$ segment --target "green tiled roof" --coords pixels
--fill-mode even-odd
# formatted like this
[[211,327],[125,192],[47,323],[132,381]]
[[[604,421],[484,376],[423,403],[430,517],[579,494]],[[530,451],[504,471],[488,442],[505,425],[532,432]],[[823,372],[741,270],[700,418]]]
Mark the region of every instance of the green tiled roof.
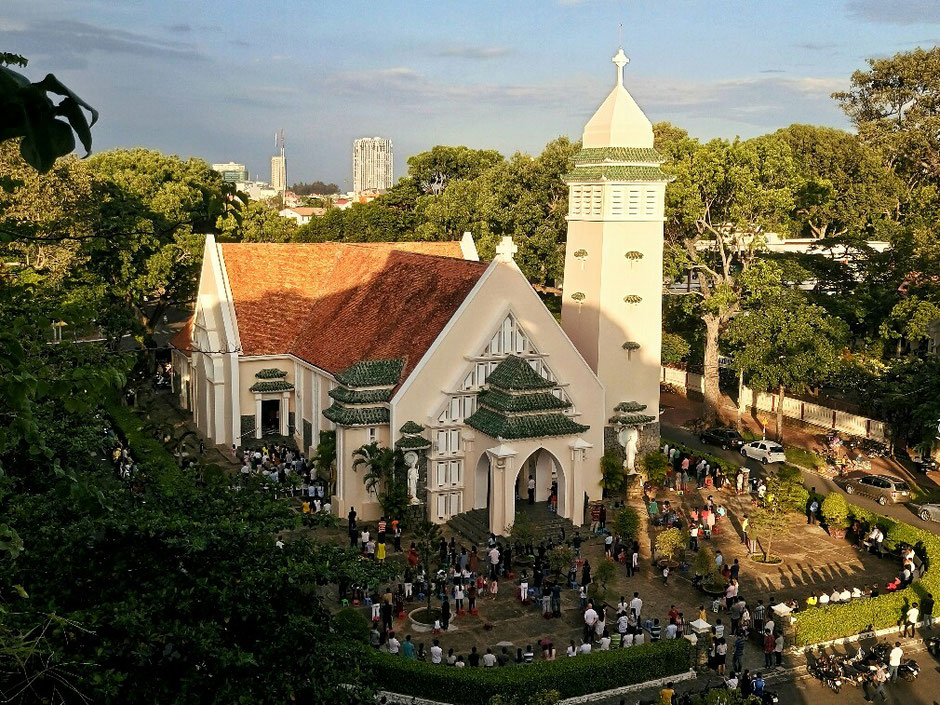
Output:
[[647,405],[639,403],[635,401],[624,401],[615,406],[615,411],[620,412],[632,413],[647,410]]
[[279,392],[293,390],[294,386],[286,381],[280,380],[275,381],[257,382],[250,387],[249,391],[254,393]]
[[285,378],[287,374],[285,371],[274,368],[266,368],[258,371],[255,375],[256,378],[261,379],[270,379]]
[[501,362],[497,366],[486,379],[487,384],[509,391],[521,391],[547,389],[551,389],[555,387],[553,383],[540,375],[522,358],[510,354]]
[[399,429],[401,433],[406,434],[419,434],[425,430],[423,426],[413,421],[408,421]]
[[526,412],[559,410],[569,408],[572,404],[547,392],[540,392],[524,394],[510,394],[495,388],[480,393],[478,397],[479,403],[493,410],[503,412]]
[[390,415],[389,410],[383,407],[367,408],[347,408],[338,403],[335,403],[322,412],[325,417],[338,425],[345,426],[370,426],[388,424]]
[[578,423],[561,413],[554,413],[533,415],[509,416],[481,407],[472,415],[465,420],[468,425],[494,438],[502,438],[508,440],[556,436],[577,435],[586,431],[589,427]]
[[667,182],[673,179],[657,166],[628,166],[606,165],[604,166],[576,166],[574,170],[564,175],[563,180],[567,182],[575,181],[597,181],[601,180],[631,182]]
[[338,401],[347,404],[374,404],[388,401],[392,395],[393,388],[379,389],[369,389],[365,390],[351,389],[343,386],[339,386],[329,391],[328,395]]
[[616,424],[620,424],[626,426],[641,426],[655,421],[655,417],[653,416],[638,414],[629,414],[625,415],[617,414],[609,419],[609,423]]
[[634,341],[628,341],[623,343],[623,349],[630,351],[639,349],[641,347],[639,343]]
[[395,444],[396,448],[403,450],[425,450],[431,448],[431,442],[420,436],[407,436],[402,438]]
[[337,382],[349,387],[362,387],[393,386],[398,384],[405,362],[404,358],[392,358],[394,359],[366,360],[355,363],[336,375]]
[[591,163],[605,161],[656,164],[662,164],[665,160],[659,152],[652,148],[606,147],[600,148],[583,148],[573,156],[574,164]]

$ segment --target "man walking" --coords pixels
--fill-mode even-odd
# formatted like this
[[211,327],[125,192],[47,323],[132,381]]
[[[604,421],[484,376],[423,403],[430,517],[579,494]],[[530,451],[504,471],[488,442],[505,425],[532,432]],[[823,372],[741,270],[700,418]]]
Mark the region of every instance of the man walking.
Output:
[[902,632],[902,636],[907,636],[914,637],[914,629],[919,617],[918,603],[914,602],[907,611]]
[[816,487],[811,487],[810,496],[807,502],[806,512],[807,518],[807,524],[815,525],[816,521],[816,513],[820,507],[815,497],[816,493]]
[[898,671],[903,655],[903,651],[900,642],[896,642],[889,654],[888,669],[888,674],[892,683],[896,683],[898,678]]
[[536,484],[533,476],[529,475],[527,488],[528,490],[528,505],[534,505],[535,499],[535,488]]
[[932,623],[933,619],[932,615],[934,606],[934,599],[931,593],[928,593],[926,597],[922,600],[920,608],[920,614],[924,629],[932,629]]

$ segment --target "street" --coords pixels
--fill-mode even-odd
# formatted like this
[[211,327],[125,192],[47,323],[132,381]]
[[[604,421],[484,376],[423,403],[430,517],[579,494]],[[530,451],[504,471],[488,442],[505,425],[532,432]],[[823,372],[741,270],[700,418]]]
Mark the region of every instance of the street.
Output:
[[[940,522],[924,522],[917,516],[912,506],[903,504],[880,506],[877,502],[855,494],[849,495],[834,481],[809,470],[803,470],[804,486],[808,489],[815,487],[817,492],[824,494],[834,491],[842,493],[849,501],[862,507],[897,520],[906,522],[940,536]],[[764,477],[777,466],[773,465],[765,466],[755,460],[743,457],[740,453],[715,446],[701,444],[696,434],[681,427],[662,424],[660,433],[664,438],[710,454],[740,465],[744,464],[750,469],[752,476]]]

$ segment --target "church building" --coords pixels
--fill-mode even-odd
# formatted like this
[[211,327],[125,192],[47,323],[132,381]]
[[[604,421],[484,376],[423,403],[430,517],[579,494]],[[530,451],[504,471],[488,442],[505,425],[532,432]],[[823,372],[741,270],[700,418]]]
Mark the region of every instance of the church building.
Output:
[[554,484],[559,515],[582,524],[586,502],[601,497],[600,459],[606,447],[617,447],[631,467],[637,452],[658,441],[658,411],[664,191],[666,180],[653,146],[652,127],[623,86],[622,71],[627,57],[617,54],[617,86],[587,125],[573,170],[565,177],[570,189],[562,321],[560,326],[514,262],[515,245],[504,237],[492,262],[480,263],[469,233],[460,243],[219,243],[207,236],[194,315],[171,341],[178,396],[204,436],[223,447],[255,445],[267,438],[291,438],[305,455],[314,452],[321,430],[336,432],[336,469],[332,505],[341,516],[353,506],[363,520],[377,520],[381,506],[352,464],[355,450],[371,442],[408,451],[410,493],[436,523],[471,509],[488,509],[490,531],[502,535],[514,521],[516,497],[525,497],[531,477],[537,502],[546,501]]

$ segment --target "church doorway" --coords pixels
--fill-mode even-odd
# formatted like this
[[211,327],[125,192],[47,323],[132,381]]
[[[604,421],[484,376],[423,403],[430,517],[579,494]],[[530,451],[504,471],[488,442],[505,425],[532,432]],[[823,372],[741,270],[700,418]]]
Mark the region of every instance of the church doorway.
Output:
[[491,492],[490,460],[487,454],[483,453],[476,466],[474,478],[474,498],[473,509],[483,509],[490,506]]
[[[515,506],[518,511],[532,511],[535,516],[540,516],[549,511],[556,511],[559,516],[569,519],[570,513],[567,500],[567,478],[561,462],[550,452],[544,448],[539,448],[533,452],[520,464],[514,487],[516,498]],[[535,506],[530,510],[528,503],[528,487],[530,476],[535,485],[534,500]],[[555,497],[554,505],[552,501],[553,489]]]
[[271,400],[262,400],[261,405],[261,426],[263,435],[280,435],[280,399],[273,399]]

